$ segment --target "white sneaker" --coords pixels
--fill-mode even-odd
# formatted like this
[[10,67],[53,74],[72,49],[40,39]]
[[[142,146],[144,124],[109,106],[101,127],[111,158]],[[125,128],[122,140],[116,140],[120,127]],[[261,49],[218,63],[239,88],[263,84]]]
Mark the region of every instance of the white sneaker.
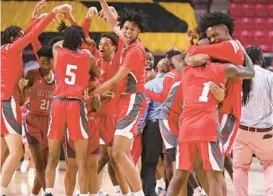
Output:
[[105,192],[101,189],[98,191],[98,196],[109,196],[109,193]]
[[28,170],[30,162],[29,160],[24,160],[21,165],[20,169],[22,173],[26,173]]

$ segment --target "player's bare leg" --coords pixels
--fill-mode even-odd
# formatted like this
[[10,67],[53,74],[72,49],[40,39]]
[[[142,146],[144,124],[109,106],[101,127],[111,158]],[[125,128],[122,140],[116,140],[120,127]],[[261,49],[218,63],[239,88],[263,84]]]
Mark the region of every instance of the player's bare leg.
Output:
[[48,138],[48,147],[49,151],[48,156],[48,160],[45,172],[46,191],[46,193],[49,193],[53,194],[53,190],[55,179],[56,173],[56,169],[59,162],[60,153],[61,149],[61,141],[56,139]]
[[8,185],[15,171],[19,164],[21,158],[22,158],[24,151],[23,152],[22,136],[18,134],[6,134],[4,136],[7,146],[8,146],[9,154],[6,159],[2,167],[1,186],[2,187],[6,188]]
[[114,170],[116,178],[120,187],[122,193],[125,194],[129,193],[129,186],[124,174],[123,173],[119,166],[118,167],[118,163],[115,160],[113,156],[113,149],[112,147],[108,147],[107,149],[109,154],[110,162],[110,163]]
[[66,157],[66,165],[67,167],[64,179],[65,189],[66,195],[68,196],[72,196],[76,185],[76,179],[78,168],[77,162],[75,158],[70,158]]
[[223,183],[224,179],[223,178],[222,172],[211,170],[207,170],[207,175],[209,183],[209,191],[208,195],[211,196],[224,196],[223,189]]
[[108,150],[107,152],[107,147],[104,143],[103,145],[100,145],[100,157],[98,161],[98,173],[102,172],[101,171],[109,161]]
[[99,184],[98,183],[98,159],[97,155],[92,155],[94,156],[89,156],[88,159],[87,164],[87,168],[89,176],[89,195],[96,195],[98,191]]
[[208,192],[209,194],[209,185],[206,171],[203,168],[203,163],[200,157],[198,156],[195,161],[194,168],[194,170],[201,185],[207,194]]
[[177,169],[172,178],[167,191],[167,196],[178,196],[183,191],[184,193],[187,188],[187,181],[190,174],[190,171],[182,170]]
[[3,165],[3,164],[7,157],[9,153],[8,147],[6,142],[4,136],[1,136],[1,169]]
[[36,172],[36,177],[38,180],[43,189],[45,189],[45,174],[46,162],[48,155],[48,150],[43,151],[43,150],[40,144],[31,144],[30,146],[29,144],[29,149],[30,149],[35,166]]
[[88,192],[88,180],[89,176],[87,175],[86,175],[88,171],[87,168],[87,163],[88,139],[85,139],[81,140],[74,140],[73,142],[75,149],[77,165],[78,165],[78,180],[80,188],[80,193],[83,194],[87,194]]
[[232,162],[231,155],[227,155],[229,156],[225,156],[225,161],[224,165],[225,169],[228,173],[232,181],[233,179],[233,166]]
[[128,138],[124,136],[114,136],[113,150],[113,154],[114,160],[115,161],[125,177],[132,190],[132,192],[137,192],[142,190],[142,183],[138,172],[131,159],[128,154],[129,151],[131,147],[131,140]]

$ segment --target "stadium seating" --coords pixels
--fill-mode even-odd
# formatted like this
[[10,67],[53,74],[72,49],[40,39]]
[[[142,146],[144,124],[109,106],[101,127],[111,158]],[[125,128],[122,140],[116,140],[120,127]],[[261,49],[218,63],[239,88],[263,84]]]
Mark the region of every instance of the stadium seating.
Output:
[[234,38],[239,39],[245,47],[253,45],[258,45],[266,52],[273,52],[273,0],[232,0],[229,7],[229,12],[235,19],[235,27]]

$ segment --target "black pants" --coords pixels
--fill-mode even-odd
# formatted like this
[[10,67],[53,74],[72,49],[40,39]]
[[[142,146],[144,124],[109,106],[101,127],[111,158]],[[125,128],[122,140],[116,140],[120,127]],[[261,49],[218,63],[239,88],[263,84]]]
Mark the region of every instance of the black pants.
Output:
[[159,123],[158,120],[153,120],[155,121],[150,120],[152,121],[147,121],[146,125],[144,128],[142,138],[142,159],[141,177],[142,181],[143,189],[145,196],[156,196],[155,190],[156,182],[155,173],[158,161],[159,158],[162,152],[162,139],[159,127]]

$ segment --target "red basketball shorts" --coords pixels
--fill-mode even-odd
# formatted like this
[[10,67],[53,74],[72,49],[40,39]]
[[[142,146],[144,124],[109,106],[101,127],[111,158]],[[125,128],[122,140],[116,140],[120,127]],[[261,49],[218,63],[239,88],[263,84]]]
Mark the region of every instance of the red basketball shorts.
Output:
[[48,134],[48,138],[51,138],[61,140],[63,139],[65,131],[66,131],[67,129],[68,133],[69,140],[75,140],[88,139],[88,126],[87,111],[85,105],[85,103],[81,100],[77,99],[59,98],[54,98],[51,105],[50,121],[49,126]]
[[146,103],[146,101],[145,94],[139,93],[134,93],[136,94],[131,94],[121,95],[118,103],[117,110],[118,111],[117,116],[117,120],[115,132],[115,135],[118,135],[127,137],[131,139],[136,135],[138,134],[138,126],[140,119],[143,115],[145,111]]
[[16,103],[14,97],[11,97],[11,99],[3,101],[1,101],[1,132],[0,132],[2,135],[7,134],[22,134],[22,123],[21,110],[19,105],[17,104]]
[[48,129],[49,121],[49,116],[47,115],[40,115],[36,114],[28,113],[25,120],[24,126],[26,134],[27,141],[29,144],[30,145],[39,144],[41,145],[43,149],[48,147],[47,133]]
[[224,167],[224,156],[222,152],[222,147],[220,143],[219,142],[199,141],[189,141],[187,142],[179,142],[177,148],[176,167],[177,169],[191,171],[193,168],[195,161],[198,155],[202,160],[204,169],[207,170],[223,171]]
[[98,130],[97,131],[99,134],[100,138],[104,141],[105,145],[110,146],[112,146],[113,142],[113,140],[115,129],[116,122],[115,119],[115,115],[99,115],[95,114],[94,117],[94,125],[93,127]]
[[230,114],[225,114],[222,116],[221,123],[222,131],[222,135],[223,145],[224,155],[229,155],[232,149],[232,146],[233,144],[238,131],[240,122],[234,115]]
[[[95,129],[94,125],[95,125],[94,119],[92,117],[88,119],[89,132],[88,147],[88,156],[96,156],[100,154],[100,145],[99,141],[100,137],[99,136],[99,132]],[[76,154],[74,150],[74,146],[73,141],[69,139],[67,134],[66,133],[65,139],[65,143],[64,150],[65,148],[66,157],[71,158],[76,158]]]

